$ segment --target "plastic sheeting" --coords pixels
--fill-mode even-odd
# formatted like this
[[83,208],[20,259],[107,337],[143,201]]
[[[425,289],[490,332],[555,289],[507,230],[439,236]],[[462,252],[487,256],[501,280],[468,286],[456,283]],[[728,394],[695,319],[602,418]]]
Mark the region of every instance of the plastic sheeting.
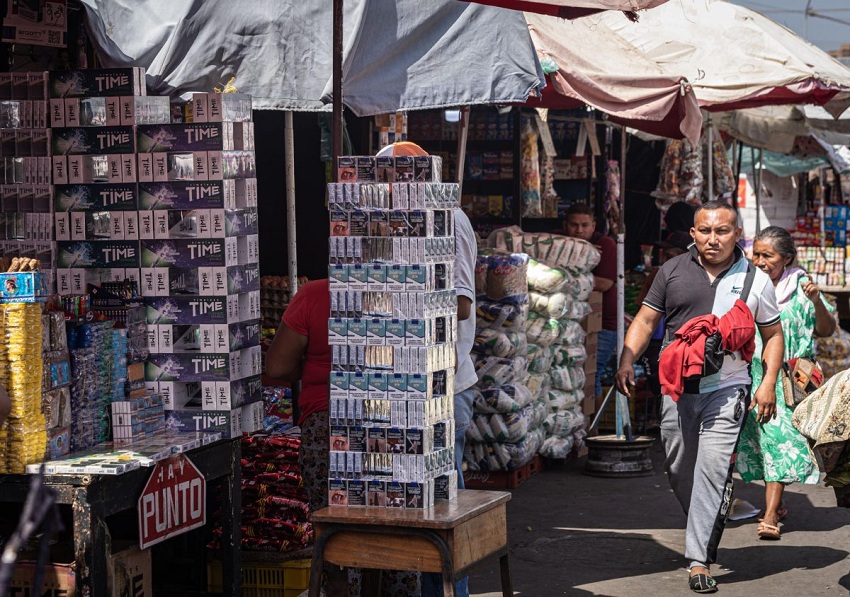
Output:
[[728,110],[766,105],[812,103],[825,105],[830,114],[839,115],[850,103],[850,69],[784,27],[750,9],[719,0],[671,0],[663,5],[643,12],[636,24],[618,12],[606,12],[581,19],[587,26],[604,25],[656,62],[667,72],[687,77],[701,106],[713,110]]
[[[235,75],[238,91],[252,95],[254,109],[309,111],[331,109],[321,101],[326,89],[332,88],[332,3],[285,0],[83,0],[88,28],[104,67],[145,66],[148,86],[155,93],[168,95],[211,90]],[[398,0],[391,2],[347,0],[344,5],[344,88],[346,105],[359,115],[393,112],[397,110],[525,101],[532,89],[542,86],[543,78],[522,13],[450,0]]]

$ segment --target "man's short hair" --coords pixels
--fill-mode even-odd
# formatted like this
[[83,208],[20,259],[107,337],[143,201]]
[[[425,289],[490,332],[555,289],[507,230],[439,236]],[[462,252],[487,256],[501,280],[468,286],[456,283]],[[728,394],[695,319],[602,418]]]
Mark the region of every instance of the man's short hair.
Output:
[[723,209],[727,210],[733,214],[736,222],[737,222],[738,211],[731,205],[722,200],[712,200],[697,207],[694,213],[694,220],[702,210],[712,211]]
[[566,212],[567,219],[572,215],[587,215],[593,218],[595,214],[592,208],[588,204],[581,202],[577,202],[571,204]]

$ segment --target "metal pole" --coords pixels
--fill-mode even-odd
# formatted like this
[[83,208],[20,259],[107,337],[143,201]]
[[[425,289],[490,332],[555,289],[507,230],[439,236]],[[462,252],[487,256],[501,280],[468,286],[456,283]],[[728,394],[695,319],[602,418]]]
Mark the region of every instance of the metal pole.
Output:
[[763,149],[759,148],[757,172],[756,176],[757,182],[755,195],[756,203],[756,228],[755,233],[757,234],[761,230],[760,213],[760,199],[762,183],[763,161]]
[[459,188],[459,197],[462,193],[462,189],[465,171],[465,158],[467,143],[470,110],[470,106],[463,106],[460,110],[459,130],[457,148],[457,168],[456,177]]
[[342,155],[343,141],[342,129],[343,125],[343,101],[342,78],[343,44],[343,8],[344,0],[333,0],[333,69],[332,73],[333,81],[332,145],[332,170],[334,174],[334,180],[337,180],[336,167],[337,158]]
[[[620,129],[621,142],[620,153],[620,206],[617,239],[617,341],[617,362],[621,358],[623,350],[625,333],[624,324],[625,289],[624,252],[625,225],[624,220],[626,187],[627,145],[626,129],[623,125]],[[616,399],[615,424],[617,437],[624,434],[626,441],[632,441],[631,425],[627,398],[618,391]]]
[[708,113],[706,138],[707,146],[707,192],[706,196],[709,201],[714,200],[714,182],[713,159],[713,130],[711,113]]
[[290,300],[294,297],[298,289],[298,280],[296,230],[295,176],[294,157],[294,148],[293,115],[292,111],[285,111],[284,155],[285,163],[286,197],[286,210],[288,253],[288,271],[290,283]]

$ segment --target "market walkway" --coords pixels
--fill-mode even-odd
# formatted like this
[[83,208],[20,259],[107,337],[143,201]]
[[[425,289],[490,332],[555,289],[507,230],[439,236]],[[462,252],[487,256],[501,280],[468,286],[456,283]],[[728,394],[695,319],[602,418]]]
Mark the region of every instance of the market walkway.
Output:
[[[628,597],[654,595],[681,596],[694,595],[687,589],[684,556],[684,516],[661,469],[662,452],[658,441],[653,448],[654,476],[630,479],[593,478],[582,474],[583,459],[541,472],[513,491],[513,498],[508,504],[508,526],[514,594],[530,597],[546,597],[558,595]],[[776,596],[850,595],[850,509],[835,508],[835,495],[830,488],[794,485],[785,495],[789,513],[780,542],[758,541],[755,518],[729,523],[721,544],[716,572],[722,597],[765,595]],[[499,588],[498,568],[491,563],[476,569],[469,582],[473,597],[495,597]],[[763,485],[746,485],[738,479],[735,496],[759,507],[763,504]]]

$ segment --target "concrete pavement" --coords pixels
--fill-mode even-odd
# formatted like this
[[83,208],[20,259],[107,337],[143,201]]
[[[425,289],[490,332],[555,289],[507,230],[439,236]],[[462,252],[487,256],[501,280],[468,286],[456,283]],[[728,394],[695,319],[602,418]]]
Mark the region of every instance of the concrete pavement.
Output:
[[[657,440],[652,449],[654,476],[617,479],[592,477],[583,474],[584,459],[575,460],[543,470],[514,491],[508,506],[508,530],[514,593],[526,597],[545,597],[562,595],[622,597],[696,595],[688,589],[683,552],[685,517],[660,467],[664,456]],[[760,541],[756,536],[756,518],[729,523],[720,546],[717,565],[712,568],[722,596],[829,596],[850,595],[850,509],[837,508],[832,488],[794,484],[785,493],[789,513],[778,542]],[[477,566],[470,577],[470,592],[475,597],[501,595],[497,560]],[[763,484],[745,484],[737,478],[735,496],[761,508],[765,499]]]

